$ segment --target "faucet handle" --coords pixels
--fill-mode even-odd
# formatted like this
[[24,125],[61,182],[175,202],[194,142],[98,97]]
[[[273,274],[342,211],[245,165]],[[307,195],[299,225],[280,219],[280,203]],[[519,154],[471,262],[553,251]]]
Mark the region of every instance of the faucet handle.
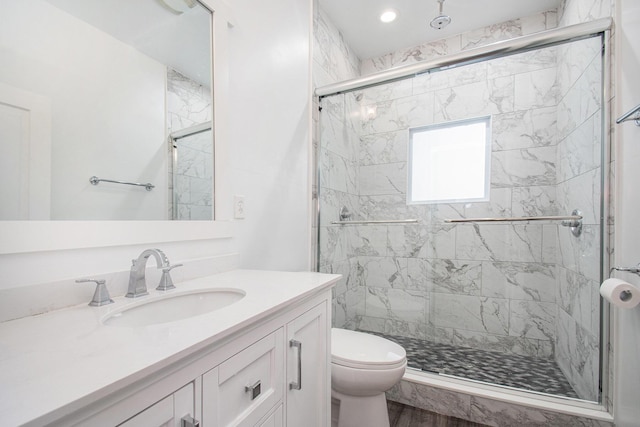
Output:
[[103,279],[92,279],[89,278],[85,279],[80,279],[76,280],[76,283],[85,283],[89,282],[96,283],[96,288],[92,299],[89,305],[92,306],[101,306],[113,303],[114,302],[110,297],[108,290],[106,287],[106,281]]
[[163,273],[159,285],[155,290],[164,291],[176,288],[170,275],[170,270],[177,267],[183,266],[183,264],[175,264],[173,265],[169,265],[162,268]]

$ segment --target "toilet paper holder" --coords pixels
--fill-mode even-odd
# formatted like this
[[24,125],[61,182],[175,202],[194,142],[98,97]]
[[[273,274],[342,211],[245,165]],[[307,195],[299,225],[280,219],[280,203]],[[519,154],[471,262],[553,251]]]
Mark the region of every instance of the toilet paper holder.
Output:
[[634,273],[635,274],[640,275],[640,263],[639,263],[634,267],[612,267],[610,270],[609,277],[611,277],[614,271],[618,271]]
[[[614,271],[630,272],[631,273],[635,274],[640,275],[640,263],[633,267],[611,267],[609,277],[611,278],[612,275]],[[631,299],[633,294],[629,291],[624,290],[620,295],[620,299],[623,301],[627,301]]]

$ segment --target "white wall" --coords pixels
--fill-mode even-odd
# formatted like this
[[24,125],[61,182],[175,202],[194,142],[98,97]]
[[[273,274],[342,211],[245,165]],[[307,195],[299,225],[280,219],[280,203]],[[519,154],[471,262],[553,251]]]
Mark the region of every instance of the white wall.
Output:
[[[41,0],[25,0],[3,4],[3,14],[9,17],[0,28],[0,82],[50,98],[52,109],[51,215],[53,219],[166,219],[167,175],[165,128],[165,93],[166,67],[123,43]],[[152,183],[157,187],[149,193],[142,188],[107,184],[91,185],[88,178],[94,175],[109,179]]]
[[234,194],[245,196],[245,217],[238,226],[238,244],[241,249],[241,266],[252,268],[294,270],[306,270],[310,268],[310,214],[309,170],[311,111],[310,57],[311,27],[311,0],[273,0],[269,1],[235,0],[233,4],[235,21],[229,35],[230,62],[229,67],[230,93],[232,98],[229,110],[231,151],[231,174]]
[[[637,221],[640,216],[640,193],[638,187],[640,180],[640,128],[631,121],[615,126],[617,149],[615,154],[616,172],[616,226],[615,231],[616,247],[615,252],[616,264],[620,266],[632,266],[640,263],[640,226]],[[624,310],[616,309],[614,314],[617,333],[615,337],[615,383],[614,412],[616,427],[637,426],[640,419],[640,368],[637,364],[640,360],[640,306],[632,310]],[[618,0],[616,4],[616,104],[613,116],[618,117],[640,103],[640,44],[640,3],[636,0]],[[640,286],[640,277],[631,274],[617,273],[619,277]]]

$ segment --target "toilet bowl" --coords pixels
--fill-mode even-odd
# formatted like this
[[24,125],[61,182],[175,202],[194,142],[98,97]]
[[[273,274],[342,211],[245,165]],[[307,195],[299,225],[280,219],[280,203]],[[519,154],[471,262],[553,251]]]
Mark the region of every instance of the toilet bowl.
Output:
[[386,402],[385,392],[401,380],[406,368],[406,352],[401,346],[381,337],[370,334],[348,330],[332,328],[332,351],[331,369],[332,407],[332,418],[334,427],[389,427],[389,421]]

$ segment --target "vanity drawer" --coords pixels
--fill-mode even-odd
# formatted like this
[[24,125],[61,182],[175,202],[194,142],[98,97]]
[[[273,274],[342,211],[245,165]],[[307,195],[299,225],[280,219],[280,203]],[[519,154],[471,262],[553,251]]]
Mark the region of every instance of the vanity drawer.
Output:
[[216,368],[203,376],[203,418],[205,426],[254,426],[278,404],[283,398],[284,371],[283,330],[279,329],[225,361]]

